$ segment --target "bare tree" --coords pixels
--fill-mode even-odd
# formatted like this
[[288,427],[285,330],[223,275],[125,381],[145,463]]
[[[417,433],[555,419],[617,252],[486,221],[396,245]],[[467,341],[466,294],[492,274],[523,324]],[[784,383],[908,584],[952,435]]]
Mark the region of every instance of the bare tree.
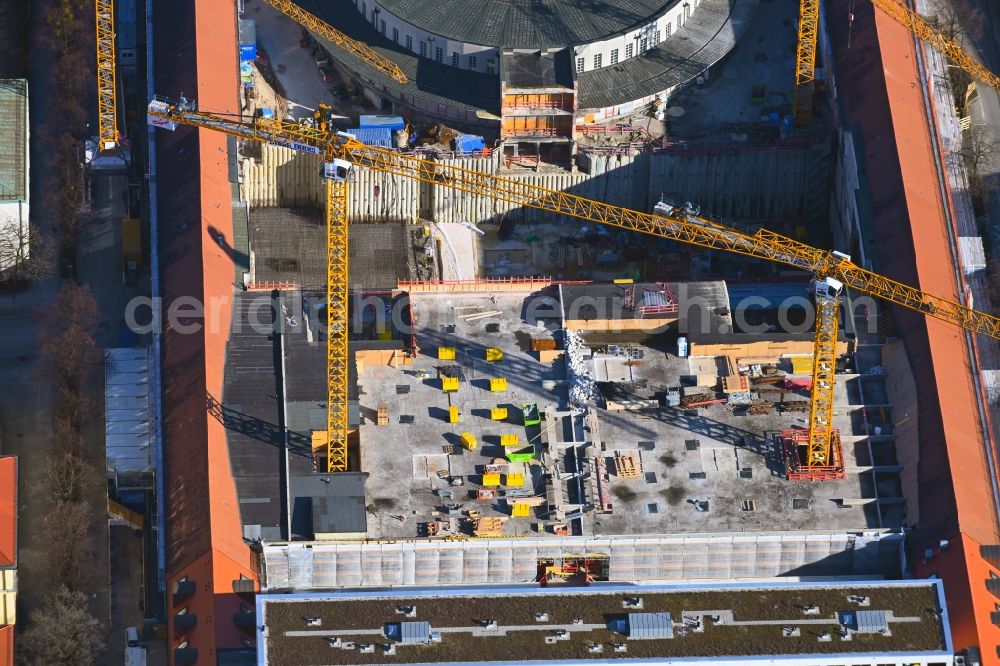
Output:
[[60,399],[64,400],[75,394],[81,395],[80,384],[89,368],[99,360],[100,355],[93,338],[100,320],[96,302],[87,287],[67,282],[61,288],[52,304],[44,312],[42,327],[39,333],[41,358],[40,371],[43,377],[56,379]]
[[974,204],[977,209],[981,209],[986,193],[984,177],[992,167],[998,164],[1000,149],[1000,140],[996,131],[991,126],[981,125],[973,125],[963,135],[963,144],[961,154],[966,169]]
[[48,472],[51,495],[55,503],[78,502],[83,500],[83,491],[88,479],[94,479],[95,471],[91,465],[73,451],[67,448],[51,456],[48,463]]
[[93,514],[89,505],[81,501],[61,501],[52,503],[45,518],[46,533],[49,537],[49,546],[46,551],[48,568],[53,579],[72,589],[78,589],[85,573],[84,567],[90,566],[93,553],[93,546],[87,532],[92,523]]
[[25,283],[48,277],[54,273],[54,247],[49,237],[41,233],[36,229],[30,229],[28,224],[10,217],[0,218],[0,283]]
[[104,631],[100,621],[88,612],[86,595],[62,587],[49,597],[41,608],[30,614],[30,626],[22,633],[19,644],[21,662],[38,666],[92,666],[105,648]]
[[972,125],[963,137],[963,145],[962,154],[967,169],[971,172],[980,175],[995,164],[1000,147],[1000,139],[995,129],[987,125]]
[[933,14],[929,18],[943,35],[960,45],[964,43],[966,37],[977,40],[982,35],[985,24],[983,14],[978,10],[967,0],[936,0],[933,4]]

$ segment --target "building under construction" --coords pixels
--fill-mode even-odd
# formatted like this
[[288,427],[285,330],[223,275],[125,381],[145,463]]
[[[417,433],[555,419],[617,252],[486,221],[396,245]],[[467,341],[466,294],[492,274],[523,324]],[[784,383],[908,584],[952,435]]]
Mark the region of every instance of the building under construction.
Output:
[[[894,663],[999,663],[994,605],[1000,598],[1000,539],[988,393],[991,341],[977,342],[949,324],[844,290],[825,376],[816,372],[817,332],[805,312],[817,290],[809,275],[621,229],[608,231],[533,207],[395,173],[355,167],[348,200],[350,233],[345,445],[337,452],[322,435],[329,422],[329,256],[319,158],[272,145],[252,152],[219,132],[180,127],[173,133],[150,129],[154,272],[165,301],[194,296],[205,304],[206,323],[194,334],[169,326],[158,337],[164,611],[171,663],[275,663],[341,663],[407,663],[419,649],[428,661],[468,663],[542,626],[535,648],[563,663],[607,658],[748,657],[712,651],[734,625],[776,625],[754,650],[796,663],[871,663],[873,653],[898,656]],[[831,2],[828,18],[854,13],[850,37],[838,21],[821,22],[817,51],[827,78],[815,88],[813,130],[789,137],[787,123],[723,123],[713,141],[670,142],[622,156],[581,149],[577,128],[642,111],[653,117],[682,98],[699,124],[718,112],[700,101],[739,95],[739,113],[762,118],[760,106],[790,107],[791,67],[784,60],[784,102],[747,84],[739,67],[769,68],[787,48],[757,46],[769,28],[794,39],[793,21],[769,3],[601,3],[613,21],[578,15],[543,21],[536,13],[460,21],[431,40],[428,8],[416,2],[390,2],[323,13],[323,2],[306,9],[400,63],[411,82],[393,87],[347,55],[342,63],[393,106],[471,124],[479,109],[496,116],[511,147],[549,135],[577,168],[558,174],[513,174],[501,156],[434,157],[439,172],[468,168],[643,211],[684,194],[732,222],[849,252],[859,266],[964,303],[982,284],[966,253],[949,250],[955,203],[935,166],[939,142],[931,80],[943,63],[896,21],[866,3]],[[197,91],[199,109],[239,110],[238,37],[236,6],[200,1],[156,13],[151,70],[156,91]],[[733,592],[726,606],[659,600],[660,584],[687,595],[737,579],[768,579],[762,587]],[[546,616],[564,594],[616,596],[602,617]],[[813,463],[811,394],[829,391],[827,456],[820,472]],[[479,586],[466,617],[426,613],[449,586]],[[561,101],[531,121],[506,99],[538,86]],[[337,624],[330,603],[357,605],[359,626]],[[649,643],[629,639],[631,613],[656,632]],[[523,592],[522,617],[489,615]],[[797,588],[793,580],[818,577],[834,581],[820,592]],[[958,226],[955,248],[974,245],[974,232]],[[395,596],[364,589],[407,585]],[[621,78],[654,82],[635,92]],[[909,577],[942,579],[935,583],[900,584]],[[774,597],[764,610],[740,607]],[[885,580],[869,591],[859,579]],[[905,639],[918,624],[922,641]],[[753,193],[772,184],[779,195]]]

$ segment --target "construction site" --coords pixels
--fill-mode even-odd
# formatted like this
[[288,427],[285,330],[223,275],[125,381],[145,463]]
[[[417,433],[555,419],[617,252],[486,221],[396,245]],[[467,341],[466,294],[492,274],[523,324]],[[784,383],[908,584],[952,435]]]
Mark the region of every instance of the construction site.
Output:
[[[140,340],[149,351],[109,353],[108,384],[134,382],[146,403],[123,428],[145,428],[143,437],[114,437],[115,483],[127,462],[147,485],[150,501],[128,525],[148,525],[148,617],[163,626],[169,664],[654,663],[923,664],[1000,664],[1000,500],[996,437],[1000,325],[987,291],[986,252],[972,211],[966,174],[947,153],[964,139],[946,72],[960,68],[984,91],[1000,91],[1000,79],[938,29],[931,0],[779,3],[751,0],[506,3],[399,0],[247,0],[242,3],[147,1],[145,136],[147,163],[142,235],[150,250],[150,297],[162,299],[165,323]],[[122,147],[114,85],[115,44],[108,3],[98,3],[99,145],[109,155]],[[196,328],[171,305],[191,299],[201,304]]]

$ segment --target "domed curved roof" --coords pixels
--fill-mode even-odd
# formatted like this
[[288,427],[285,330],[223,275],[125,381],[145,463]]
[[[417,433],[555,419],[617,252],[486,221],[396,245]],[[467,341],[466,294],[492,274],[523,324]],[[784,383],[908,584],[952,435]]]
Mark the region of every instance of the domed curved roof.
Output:
[[580,45],[608,38],[643,25],[664,14],[667,8],[683,0],[380,0],[380,5],[401,19],[422,30],[456,41],[494,47],[540,49]]

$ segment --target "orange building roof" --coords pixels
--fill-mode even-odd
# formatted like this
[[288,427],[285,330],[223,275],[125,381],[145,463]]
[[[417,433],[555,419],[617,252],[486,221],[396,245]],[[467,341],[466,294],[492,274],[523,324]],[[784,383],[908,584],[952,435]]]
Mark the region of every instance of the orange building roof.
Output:
[[0,457],[0,566],[7,567],[17,566],[17,460],[14,456]]
[[[220,399],[232,303],[233,261],[215,237],[233,238],[232,185],[229,181],[226,135],[183,127],[174,132],[157,132],[158,212],[163,295],[167,306],[181,297],[193,297],[205,305],[201,331],[193,333],[167,327],[163,336],[163,379],[166,552],[169,656],[172,664],[181,640],[198,652],[198,663],[216,663],[219,648],[242,649],[241,639],[254,637],[235,625],[232,618],[246,599],[234,592],[233,581],[242,578],[257,579],[251,553],[243,539],[235,483],[231,474],[225,429],[207,410],[208,395]],[[195,98],[200,106],[226,113],[239,113],[238,51],[235,8],[233,3],[185,0],[156,16],[156,88],[160,94]],[[174,615],[184,607],[198,619],[193,627],[175,631]],[[172,595],[173,583],[185,576],[196,585],[194,593],[183,598]]]
[[[951,202],[942,196],[935,159],[941,152],[932,135],[924,112],[924,79],[918,75],[917,49],[908,30],[867,3],[834,0],[829,6],[829,29],[835,56],[835,72],[851,124],[863,134],[862,172],[867,172],[872,205],[876,269],[889,276],[954,300],[963,301],[955,273],[946,210]],[[1000,664],[995,647],[1000,643],[1000,630],[989,621],[993,605],[984,585],[991,567],[979,553],[979,545],[1000,543],[989,469],[969,354],[962,330],[915,313],[897,310],[894,314],[917,384],[917,413],[908,415],[918,420],[920,461],[917,467],[919,520],[911,540],[917,570],[921,575],[939,574],[944,580],[956,650],[979,645],[984,664]],[[921,558],[927,549],[936,554],[924,564]],[[943,552],[938,545],[943,539],[950,543]],[[846,23],[853,10],[853,24]]]
[[0,666],[14,666],[14,627],[10,625],[0,626]]

